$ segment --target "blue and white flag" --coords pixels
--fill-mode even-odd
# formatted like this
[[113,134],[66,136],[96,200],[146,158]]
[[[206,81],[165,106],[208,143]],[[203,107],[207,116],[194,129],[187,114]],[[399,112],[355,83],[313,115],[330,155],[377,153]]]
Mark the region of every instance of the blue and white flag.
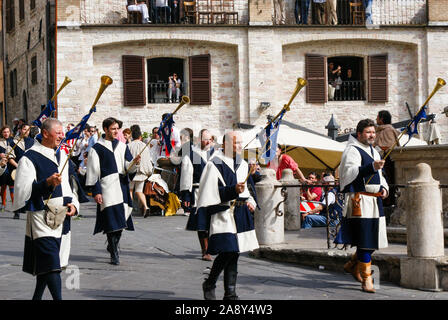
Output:
[[78,139],[79,137],[83,132],[90,117],[92,113],[96,111],[96,107],[90,109],[89,113],[83,117],[81,121],[72,129],[66,133],[65,137],[61,142],[56,151],[57,152],[59,152],[60,148],[67,144],[70,145],[68,142],[70,140]]
[[414,134],[418,134],[418,125],[422,119],[426,119],[427,118],[426,109],[427,111],[427,106],[423,106],[419,112],[415,115],[413,119],[406,127],[402,129],[402,131],[406,130],[406,132],[409,136],[409,138],[405,145],[403,147],[408,143]]
[[169,156],[174,145],[172,144],[171,139],[172,128],[174,123],[174,120],[171,114],[167,114],[163,120],[161,122],[158,132],[159,136],[161,137],[163,142],[166,147],[166,155]]
[[262,131],[257,134],[257,139],[258,138],[262,147],[260,153],[261,151],[261,158],[265,159],[266,163],[267,163],[273,160],[276,154],[277,146],[277,142],[278,134],[282,118],[286,111],[287,110],[283,110],[280,115],[278,119],[274,122],[271,121],[266,128],[262,129]]
[[42,111],[36,120],[33,121],[33,124],[38,127],[41,128],[43,122],[48,118],[52,117],[53,112],[56,110],[54,106],[54,104],[52,100],[49,100],[49,101],[46,106]]

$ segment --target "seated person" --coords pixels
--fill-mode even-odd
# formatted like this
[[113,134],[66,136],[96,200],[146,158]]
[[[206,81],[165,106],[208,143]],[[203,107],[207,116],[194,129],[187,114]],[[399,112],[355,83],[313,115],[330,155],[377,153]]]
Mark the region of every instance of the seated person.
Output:
[[[310,187],[306,188],[305,188],[301,195],[301,200],[304,201],[320,201],[322,196],[322,188],[318,187],[314,187],[308,188]],[[318,180],[317,178],[317,174],[315,172],[311,172],[310,174],[309,172],[308,178],[307,180],[309,184],[316,184]]]
[[156,0],[156,11],[155,9],[156,17],[156,22],[161,24],[162,20],[166,23],[171,23],[171,8],[169,4],[168,0]]
[[142,0],[128,0],[127,10],[130,12],[137,11],[137,12],[141,12],[142,16],[142,23],[145,24],[150,23],[148,7],[147,6],[146,1]]
[[[313,227],[323,227],[327,225],[326,206],[322,204],[318,204],[315,209],[302,214],[302,229],[309,229]],[[333,220],[332,218],[334,215],[333,211],[337,210],[336,205],[337,205],[336,196],[339,189],[331,187],[328,191],[328,204],[330,216],[330,226],[335,227],[337,222],[337,216]],[[335,180],[331,174],[327,174],[323,179],[323,184],[328,185],[333,185]],[[325,194],[323,194],[323,201],[325,204]]]

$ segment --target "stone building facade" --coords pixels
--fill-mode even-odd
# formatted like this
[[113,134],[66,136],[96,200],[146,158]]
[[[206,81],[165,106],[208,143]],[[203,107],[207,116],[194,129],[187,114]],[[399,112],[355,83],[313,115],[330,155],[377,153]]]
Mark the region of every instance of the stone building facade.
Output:
[[[373,16],[374,26],[340,25],[335,26],[297,25],[293,14],[295,0],[287,0],[287,20],[285,25],[274,25],[272,21],[273,9],[271,0],[234,0],[239,13],[238,24],[128,24],[125,8],[119,0],[100,1],[105,5],[99,5],[99,0],[68,0],[58,4],[57,79],[58,85],[68,75],[73,81],[58,98],[58,115],[63,122],[73,122],[82,117],[91,106],[99,86],[101,75],[108,74],[115,81],[102,96],[91,122],[99,126],[105,117],[114,115],[123,120],[126,128],[138,122],[146,132],[159,125],[161,114],[173,111],[178,104],[150,102],[150,90],[147,83],[145,89],[146,100],[142,105],[125,106],[123,56],[132,55],[142,57],[147,82],[153,74],[149,67],[153,58],[177,59],[185,82],[184,94],[190,94],[190,57],[207,54],[210,58],[210,104],[190,104],[179,111],[175,118],[177,127],[192,127],[196,133],[203,127],[211,128],[218,135],[240,123],[264,125],[268,114],[275,115],[291,97],[298,77],[306,78],[311,68],[306,56],[321,56],[323,64],[319,66],[326,69],[330,60],[348,67],[354,62],[362,97],[356,100],[352,99],[316,102],[306,97],[314,88],[306,87],[293,102],[287,120],[322,133],[332,114],[342,129],[355,127],[360,118],[375,118],[379,110],[389,110],[395,123],[410,118],[406,102],[415,113],[434,88],[438,77],[446,78],[448,46],[448,16],[439,12],[445,1],[408,0],[374,1]],[[448,98],[448,90],[445,86],[429,102],[429,112],[434,113],[442,135],[442,143],[448,141],[448,118],[441,114]],[[386,99],[382,101],[368,98],[374,90],[375,79],[371,59],[378,56],[386,57],[384,80]],[[269,102],[270,107],[262,109],[261,102]]]
[[39,114],[41,110],[41,105],[45,105],[52,96],[54,79],[55,45],[55,0],[32,0],[28,1],[14,0],[3,0],[3,9],[6,28],[4,34],[4,53],[6,96],[6,123],[11,125],[14,117],[21,118],[32,122]]

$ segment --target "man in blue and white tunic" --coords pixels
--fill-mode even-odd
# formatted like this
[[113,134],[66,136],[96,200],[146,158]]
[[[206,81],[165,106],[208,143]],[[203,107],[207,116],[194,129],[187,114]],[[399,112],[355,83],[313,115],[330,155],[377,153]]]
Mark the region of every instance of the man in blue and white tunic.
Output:
[[350,136],[347,146],[343,153],[340,168],[340,189],[345,195],[343,214],[339,242],[357,247],[356,253],[344,267],[345,271],[351,273],[357,280],[362,282],[362,290],[371,293],[375,292],[371,276],[371,256],[374,251],[388,246],[386,227],[386,221],[383,210],[382,200],[388,196],[388,185],[382,174],[384,163],[379,154],[373,147],[375,139],[375,123],[370,119],[360,120],[357,126],[356,133],[357,137]]
[[190,213],[186,227],[186,230],[197,231],[198,237],[202,251],[202,260],[209,261],[213,260],[207,252],[208,244],[208,230],[198,230],[197,213],[197,209],[196,207],[198,199],[199,183],[202,173],[208,160],[214,154],[214,149],[211,145],[212,139],[211,135],[207,129],[200,130],[200,143],[199,147],[195,147],[192,143],[192,136],[190,139],[189,150],[183,154],[180,173],[180,196],[183,209]]
[[[107,249],[111,256],[111,264],[115,265],[119,265],[118,245],[123,229],[134,231],[131,213],[133,207],[130,195],[129,182],[128,174],[125,174],[133,159],[128,146],[117,139],[119,127],[119,121],[114,118],[108,118],[103,121],[102,127],[105,133],[89,151],[88,156],[86,179],[86,186],[93,186],[92,194],[97,205],[97,213],[94,234],[102,232],[106,233],[108,242]],[[136,156],[135,164],[140,164],[140,156]],[[137,166],[133,166],[129,172],[134,173]]]
[[242,149],[241,144],[242,138],[240,133],[232,131],[225,134],[223,140],[223,151],[216,151],[207,164],[202,174],[200,181],[198,200],[198,230],[209,230],[208,254],[217,255],[215,259],[208,278],[203,283],[204,299],[209,300],[216,300],[215,293],[216,283],[221,272],[224,271],[224,299],[235,300],[239,298],[236,294],[237,264],[240,253],[257,249],[258,245],[251,213],[255,208],[256,204],[249,192],[245,180],[249,171],[249,166],[240,156]]
[[[61,121],[49,117],[42,125],[42,142],[35,141],[34,145],[25,153],[19,162],[15,181],[16,197],[13,206],[13,211],[25,210],[27,214],[27,219],[24,254],[23,271],[37,276],[37,281],[33,299],[41,299],[47,285],[54,300],[61,299],[61,273],[60,255],[65,254],[60,252],[63,223],[57,225],[51,225],[46,218],[46,208],[65,206],[66,216],[72,216],[79,211],[79,203],[70,186],[68,168],[61,172],[67,157],[63,152],[54,153],[56,148],[64,137],[63,127]],[[67,245],[65,250],[71,249]]]

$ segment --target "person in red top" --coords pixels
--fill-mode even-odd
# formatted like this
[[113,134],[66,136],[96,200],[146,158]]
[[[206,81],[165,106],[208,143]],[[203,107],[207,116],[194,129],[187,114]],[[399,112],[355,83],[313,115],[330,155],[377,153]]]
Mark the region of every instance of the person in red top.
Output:
[[308,183],[311,182],[307,180],[299,168],[297,163],[287,154],[282,154],[281,147],[277,144],[276,158],[269,163],[268,167],[272,169],[276,170],[276,176],[277,180],[281,180],[283,169],[290,169],[293,171],[294,177],[304,183]]
[[[322,196],[322,188],[320,187],[311,187],[304,189],[301,195],[301,200],[304,201],[320,201],[320,200]],[[316,184],[318,180],[315,172],[311,172],[308,176],[308,181],[310,181],[311,182],[307,184]]]

